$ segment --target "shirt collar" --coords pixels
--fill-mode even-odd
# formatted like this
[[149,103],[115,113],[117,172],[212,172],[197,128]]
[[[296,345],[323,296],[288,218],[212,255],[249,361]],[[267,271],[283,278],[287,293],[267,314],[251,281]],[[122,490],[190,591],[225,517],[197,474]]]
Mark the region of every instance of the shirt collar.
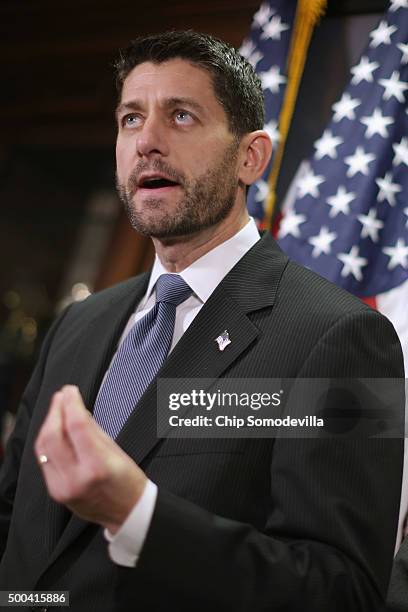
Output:
[[[215,289],[227,274],[260,238],[260,236],[254,219],[251,217],[246,225],[232,237],[219,245],[195,261],[189,266],[180,272],[180,275],[191,288],[198,298],[205,303]],[[150,278],[148,288],[143,303],[145,303],[150,296],[160,275],[168,273],[156,254],[155,260]]]

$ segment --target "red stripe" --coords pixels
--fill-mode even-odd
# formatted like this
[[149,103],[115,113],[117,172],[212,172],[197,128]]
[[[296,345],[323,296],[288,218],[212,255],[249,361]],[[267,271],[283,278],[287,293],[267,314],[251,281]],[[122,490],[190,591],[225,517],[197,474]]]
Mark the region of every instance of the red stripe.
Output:
[[283,216],[283,215],[280,211],[276,216],[273,223],[271,230],[273,236],[275,237],[276,239],[279,228],[281,220]]
[[372,308],[376,310],[377,310],[377,306],[376,297],[374,296],[369,297],[361,298],[361,300]]

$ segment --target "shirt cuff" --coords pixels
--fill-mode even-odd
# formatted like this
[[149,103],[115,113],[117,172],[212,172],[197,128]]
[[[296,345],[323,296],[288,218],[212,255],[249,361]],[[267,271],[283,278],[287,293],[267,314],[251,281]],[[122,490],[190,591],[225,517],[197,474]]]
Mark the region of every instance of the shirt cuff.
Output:
[[109,543],[108,548],[110,557],[113,562],[119,565],[129,567],[135,567],[141,552],[144,541],[148,532],[155,507],[157,496],[157,487],[152,481],[148,480],[142,495],[117,533],[113,535],[105,528],[104,533],[105,538]]

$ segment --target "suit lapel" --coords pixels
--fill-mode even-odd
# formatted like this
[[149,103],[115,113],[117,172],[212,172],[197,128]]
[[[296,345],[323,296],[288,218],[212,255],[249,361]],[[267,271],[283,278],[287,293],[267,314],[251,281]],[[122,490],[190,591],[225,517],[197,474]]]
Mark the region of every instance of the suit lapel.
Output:
[[[220,291],[217,297],[213,299],[202,309],[170,355],[158,373],[158,378],[218,378],[256,338],[258,332],[245,313],[239,310],[228,295],[224,291]],[[139,464],[144,460],[158,442],[156,408],[157,385],[155,380],[149,387],[118,436],[117,443]],[[219,351],[215,338],[227,329],[232,343],[223,352]]]
[[[201,310],[159,371],[157,378],[218,378],[257,338],[259,331],[251,322],[248,313],[274,305],[280,278],[288,260],[268,233],[245,255],[219,285]],[[148,275],[137,278],[123,294],[108,304],[98,316],[78,349],[77,364],[72,377],[73,383],[78,385],[88,408],[92,409],[104,373],[109,364],[125,324],[135,306],[146,290]],[[155,380],[148,388],[120,433],[116,441],[139,465],[151,455],[159,441],[157,434],[156,403],[157,384]],[[90,524],[72,515],[47,564],[52,564],[58,557],[81,533]],[[228,331],[231,342],[224,351],[220,351],[215,340],[224,330]]]
[[[255,342],[259,332],[249,319],[249,313],[262,308],[272,307],[275,300],[280,278],[288,260],[268,233],[244,256],[216,289],[180,340],[158,373],[157,378],[219,378],[223,373],[251,344]],[[157,385],[155,380],[147,390],[117,438],[117,442],[139,465],[152,453],[159,440],[157,434]],[[219,350],[216,338],[227,329],[231,342],[223,352]]]
[[144,274],[134,279],[114,298],[109,300],[100,310],[88,328],[80,342],[76,356],[74,366],[71,377],[72,383],[78,386],[87,408],[92,411],[101,382],[115,352],[123,330],[129,318],[146,291],[149,274]]

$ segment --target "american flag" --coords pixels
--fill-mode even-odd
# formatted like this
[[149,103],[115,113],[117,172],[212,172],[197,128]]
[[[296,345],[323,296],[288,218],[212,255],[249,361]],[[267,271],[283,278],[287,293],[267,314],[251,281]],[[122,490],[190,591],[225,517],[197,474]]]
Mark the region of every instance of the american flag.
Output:
[[[262,3],[259,9],[254,16],[250,33],[243,43],[240,49],[241,54],[251,63],[261,79],[265,100],[266,123],[264,129],[269,133],[275,150],[279,140],[279,116],[283,102],[287,78],[287,62],[292,31],[296,10],[297,0],[270,0]],[[268,193],[268,179],[271,168],[271,162],[266,169],[261,179],[252,185],[248,193],[247,204],[249,212],[261,226],[265,215],[264,206]]]
[[368,45],[357,65],[351,68],[351,80],[340,99],[333,106],[333,114],[330,122],[320,138],[314,144],[314,155],[297,179],[293,206],[284,212],[278,234],[280,245],[290,257],[360,297],[364,298],[391,319],[399,335],[404,350],[406,369],[408,365],[408,103],[408,0],[391,0],[389,8],[369,37]]

